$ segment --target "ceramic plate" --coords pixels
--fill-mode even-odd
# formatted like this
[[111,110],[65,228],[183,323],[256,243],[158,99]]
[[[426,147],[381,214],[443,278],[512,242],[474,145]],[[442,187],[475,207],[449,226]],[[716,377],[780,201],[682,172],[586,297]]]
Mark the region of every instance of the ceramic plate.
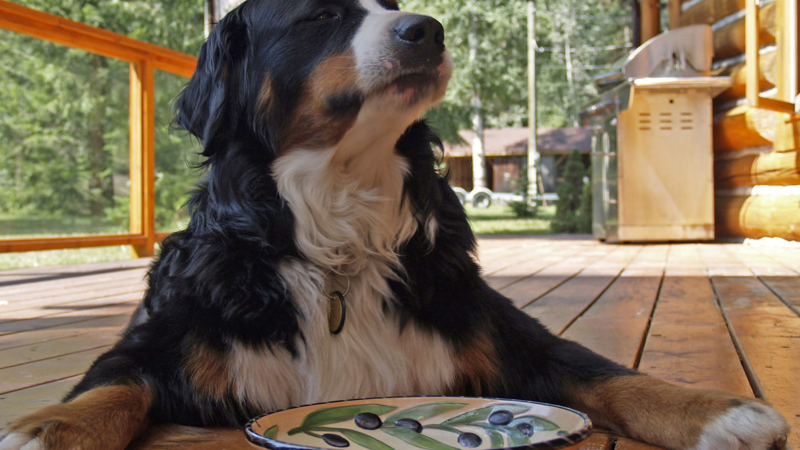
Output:
[[525,401],[494,399],[450,397],[404,397],[333,402],[289,409],[258,417],[246,425],[245,434],[250,442],[261,447],[278,450],[332,449],[365,450],[422,450],[557,449],[571,446],[588,438],[592,430],[591,422],[585,414],[564,407]]

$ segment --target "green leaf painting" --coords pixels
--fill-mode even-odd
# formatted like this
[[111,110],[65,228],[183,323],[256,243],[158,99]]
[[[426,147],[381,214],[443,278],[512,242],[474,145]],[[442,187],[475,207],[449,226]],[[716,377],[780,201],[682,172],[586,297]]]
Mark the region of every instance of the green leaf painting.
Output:
[[499,404],[465,413],[442,422],[443,425],[458,425],[469,424],[474,422],[485,421],[492,412],[500,410],[506,410],[516,414],[526,412],[531,408],[517,404]]
[[430,437],[410,429],[394,427],[388,427],[381,429],[385,432],[390,435],[400,439],[413,446],[425,450],[461,450],[454,447],[450,446]]
[[464,407],[466,403],[448,402],[435,402],[406,409],[398,412],[385,419],[386,423],[391,424],[400,419],[413,419],[419,421]]
[[308,415],[303,421],[300,426],[289,431],[289,436],[317,427],[337,423],[353,419],[358,413],[369,412],[373,413],[379,416],[394,411],[397,407],[375,404],[367,404],[365,405],[360,405],[333,407],[318,410]]
[[276,425],[264,432],[264,436],[271,439],[276,439],[277,436],[278,426]]
[[394,450],[392,447],[373,437],[358,431],[346,429],[342,429],[341,432],[344,436],[356,444],[368,450]]

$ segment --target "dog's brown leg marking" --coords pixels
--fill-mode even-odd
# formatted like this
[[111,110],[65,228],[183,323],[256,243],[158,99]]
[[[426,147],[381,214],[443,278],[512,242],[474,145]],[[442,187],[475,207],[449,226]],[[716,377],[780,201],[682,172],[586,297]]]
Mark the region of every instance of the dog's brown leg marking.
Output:
[[37,437],[47,450],[105,450],[124,449],[129,443],[143,432],[148,423],[147,416],[151,403],[151,396],[148,390],[135,385],[120,385],[97,388],[86,392],[69,402],[50,406],[20,419],[9,427],[9,433],[21,433],[33,439]]
[[758,400],[740,398],[734,394],[712,390],[684,388],[643,375],[631,375],[612,378],[589,387],[585,386],[571,389],[572,406],[589,414],[595,424],[666,448],[690,449],[698,445],[707,425],[716,418],[721,416],[733,407],[742,405],[744,402],[766,404]]
[[455,394],[463,394],[467,392],[479,396],[485,386],[496,386],[499,380],[498,366],[495,349],[493,342],[486,333],[479,333],[471,342],[457,349],[455,356],[457,375],[456,385],[453,390]]
[[190,352],[185,364],[185,368],[194,387],[199,393],[218,399],[227,394],[230,386],[230,376],[228,370],[227,362],[224,355],[211,349],[201,344],[194,347]]

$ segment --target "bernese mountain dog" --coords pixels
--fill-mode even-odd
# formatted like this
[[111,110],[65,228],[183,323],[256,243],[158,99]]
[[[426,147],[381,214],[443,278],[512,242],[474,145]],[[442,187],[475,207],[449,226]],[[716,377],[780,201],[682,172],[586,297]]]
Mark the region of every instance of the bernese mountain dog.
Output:
[[119,342],[96,362],[63,402],[22,418],[8,428],[0,449],[124,449],[152,424],[170,423],[201,427],[239,427],[256,415],[293,406],[340,399],[422,395],[464,395],[525,399],[571,406],[588,414],[595,424],[668,449],[761,450],[784,448],[789,426],[767,403],[723,392],[680,388],[613,363],[578,344],[555,336],[484,283],[475,255],[476,243],[461,204],[436,168],[438,138],[420,116],[443,97],[452,71],[442,25],[432,17],[400,12],[395,0],[249,0],[222,19],[201,49],[197,70],[176,103],[177,123],[202,141],[208,175],[190,200],[191,221],[186,230],[168,236],[149,274],[149,290]]

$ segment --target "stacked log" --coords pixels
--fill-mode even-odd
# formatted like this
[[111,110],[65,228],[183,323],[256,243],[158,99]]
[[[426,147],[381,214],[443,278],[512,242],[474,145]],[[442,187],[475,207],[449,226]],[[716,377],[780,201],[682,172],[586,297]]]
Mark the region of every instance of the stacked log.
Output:
[[728,193],[718,194],[716,198],[716,231],[718,236],[736,236],[752,238],[777,237],[789,240],[800,240],[800,196],[797,192],[788,191],[784,193],[760,193],[751,191],[742,193],[738,195]]
[[[732,86],[715,100],[714,131],[717,235],[755,238],[776,237],[800,241],[800,148],[776,151],[786,146],[774,146],[777,126],[787,119],[787,115],[746,106],[747,62],[744,57],[746,40],[745,25],[745,0],[695,0],[682,6],[679,18],[670,21],[685,26],[695,24],[713,25],[715,61],[718,74],[732,77]],[[780,60],[775,46],[778,24],[777,3],[762,5],[759,11],[759,40],[762,46],[759,62],[760,66],[759,90],[763,96],[774,92],[779,83]]]

